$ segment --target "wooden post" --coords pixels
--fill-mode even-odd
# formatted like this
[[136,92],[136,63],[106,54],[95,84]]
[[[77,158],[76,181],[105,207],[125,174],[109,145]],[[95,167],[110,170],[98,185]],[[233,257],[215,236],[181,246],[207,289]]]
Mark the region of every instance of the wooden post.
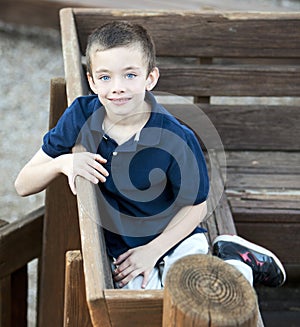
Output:
[[[59,327],[63,326],[64,298],[65,260],[65,254],[67,250],[81,249],[80,240],[78,218],[76,199],[72,194],[65,176],[60,176],[47,187],[46,196],[46,204],[43,235],[43,248],[41,262],[41,270],[39,294],[38,326],[43,327]],[[65,83],[64,79],[61,78],[51,79],[50,119],[49,128],[53,127],[67,106]]]
[[65,294],[64,317],[64,327],[91,327],[92,325],[86,300],[85,285],[81,252],[78,250],[76,251],[68,251],[66,254],[66,264],[65,287]]
[[215,257],[207,255],[191,255],[178,260],[170,269],[166,278],[164,294],[163,321],[163,327],[210,326],[244,326],[253,327],[257,325],[258,315],[258,306],[255,291],[242,274],[233,267],[221,260]]

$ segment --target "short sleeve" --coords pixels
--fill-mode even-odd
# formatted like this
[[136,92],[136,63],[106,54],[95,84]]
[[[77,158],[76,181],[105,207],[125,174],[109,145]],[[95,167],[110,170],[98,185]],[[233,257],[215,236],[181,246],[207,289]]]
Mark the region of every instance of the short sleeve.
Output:
[[48,155],[53,158],[57,157],[63,154],[69,153],[76,142],[81,129],[88,117],[93,111],[95,107],[95,98],[90,96],[78,98],[67,108],[59,120],[56,126],[46,133],[43,139],[42,150]]

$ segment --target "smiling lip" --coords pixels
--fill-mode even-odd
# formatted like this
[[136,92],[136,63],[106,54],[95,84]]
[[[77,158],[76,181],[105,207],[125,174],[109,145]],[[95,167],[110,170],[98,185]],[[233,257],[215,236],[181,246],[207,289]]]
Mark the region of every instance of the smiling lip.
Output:
[[121,105],[125,104],[129,102],[131,98],[127,97],[126,98],[124,97],[122,98],[112,98],[108,99],[114,104],[117,105]]

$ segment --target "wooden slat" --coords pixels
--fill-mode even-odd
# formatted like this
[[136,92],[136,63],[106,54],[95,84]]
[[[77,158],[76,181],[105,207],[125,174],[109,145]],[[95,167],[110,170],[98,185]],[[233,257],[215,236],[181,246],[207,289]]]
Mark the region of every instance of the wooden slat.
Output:
[[[187,101],[185,103],[177,104],[168,104],[164,105],[168,111],[184,122],[188,122],[193,130],[198,133],[205,145],[209,148],[224,146],[227,152],[231,150],[243,150],[243,152],[236,152],[231,151],[232,156],[236,156],[235,162],[228,165],[234,169],[240,156],[244,161],[247,160],[244,165],[238,164],[241,170],[246,168],[255,171],[261,171],[262,165],[267,165],[267,160],[270,160],[268,166],[264,167],[264,171],[270,170],[274,173],[289,167],[297,174],[300,170],[299,163],[300,155],[296,153],[289,153],[288,150],[292,151],[300,150],[300,142],[295,142],[296,139],[300,138],[300,128],[297,122],[300,121],[300,112],[299,107],[281,105],[277,106],[255,105],[217,105],[199,104],[195,105]],[[267,151],[259,154],[258,150],[272,150],[270,156]],[[281,149],[282,153],[275,155],[275,151],[280,152]],[[182,99],[180,97],[174,100],[178,101]],[[162,96],[159,101],[164,101]],[[257,152],[257,158],[254,156]],[[278,165],[283,168],[277,168]],[[248,153],[252,153],[250,157]],[[273,156],[275,161],[273,164]],[[286,161],[285,165],[282,161]]]
[[66,267],[65,290],[64,319],[64,327],[93,327],[91,322],[87,305],[86,300],[85,287],[82,258],[80,251],[76,250],[77,251],[68,251],[66,254]]
[[183,67],[169,65],[160,68],[161,75],[156,88],[157,90],[172,93],[176,95],[215,96],[299,96],[300,86],[300,67],[283,65],[282,66],[262,65],[208,65]]
[[152,290],[142,291],[134,290],[136,291],[120,290],[105,290],[105,297],[111,321],[112,326],[117,327],[122,326],[162,327],[163,294],[163,290]]
[[284,150],[300,150],[300,142],[294,141],[300,138],[300,129],[297,123],[300,119],[300,112],[299,107],[279,105],[279,106],[248,105],[240,106],[236,105],[232,106],[213,105],[209,106],[205,105],[201,105],[201,107],[216,128],[219,133],[225,148],[228,150]]
[[294,264],[299,263],[299,252],[300,240],[299,236],[300,230],[300,223],[288,224],[274,224],[260,222],[254,223],[242,223],[236,222],[237,231],[239,235],[255,243],[267,248],[276,254],[285,265],[285,263]]
[[[129,20],[144,25],[150,32],[154,39],[158,54],[167,56],[222,57],[300,57],[300,36],[297,32],[300,28],[300,13],[244,13],[222,12],[212,13],[192,11],[160,10],[152,11],[96,9],[74,9],[74,13],[80,41],[81,53],[85,50],[87,36],[93,29],[112,20]],[[176,33],[173,32],[176,25]],[[177,45],[180,39],[180,46]]]
[[65,77],[68,82],[66,88],[68,106],[77,97],[88,93],[87,88],[86,79],[81,63],[81,56],[78,43],[78,38],[73,13],[71,8],[65,8],[60,11],[61,33],[62,42],[63,50],[64,67],[65,71]]
[[[236,225],[238,222],[245,223],[255,224],[258,222],[267,223],[271,225],[276,224],[279,226],[285,226],[283,225],[290,226],[294,223],[299,224],[299,210],[289,209],[278,209],[275,207],[272,209],[251,207],[249,202],[249,206],[241,208],[237,207],[232,207],[232,211]],[[289,242],[292,243],[294,239],[288,239]]]
[[[80,226],[80,232],[82,245],[83,265],[85,274],[86,296],[90,314],[93,326],[111,326],[110,320],[105,301],[104,294],[104,289],[109,288],[113,288],[111,272],[106,252],[106,247],[104,241],[95,190],[95,185],[94,185],[83,178],[78,176],[76,180],[77,190],[77,194],[78,210]],[[74,149],[75,152],[81,152],[85,149],[77,145]]]
[[[276,174],[276,178],[272,178],[271,174],[247,174],[237,173],[235,174],[229,174],[227,178],[227,188],[230,189],[245,190],[249,189],[258,190],[262,190],[262,192],[267,189],[276,191],[277,190],[299,190],[299,175],[293,174]],[[267,193],[267,191],[264,192]]]
[[[80,243],[77,208],[76,200],[70,190],[66,176],[60,176],[48,186],[46,193],[46,207],[44,223],[43,244],[43,248],[41,262],[41,271],[40,284],[38,325],[44,327],[63,326],[64,287],[65,269],[65,252],[69,250],[80,249]],[[50,115],[49,128],[53,127],[65,109],[67,105],[64,79],[60,78],[51,80],[50,107]]]
[[[226,160],[227,172],[241,172],[239,173],[246,172],[254,174],[257,173],[261,173],[300,174],[300,152],[276,151],[270,151],[266,152],[262,151],[226,151]],[[287,116],[289,116],[290,112],[287,112]],[[276,135],[272,135],[272,138],[277,136]]]
[[26,327],[27,325],[27,299],[28,283],[27,264],[10,274],[0,278],[0,326],[7,327],[11,326]]
[[11,295],[11,275],[6,275],[8,276],[2,277],[0,279],[0,326],[11,326]]
[[28,277],[27,264],[16,271],[11,275],[11,326],[27,327],[27,311],[28,303],[27,305],[28,287]]
[[264,197],[260,196],[246,197],[242,194],[242,199],[240,194],[238,198],[231,197],[229,196],[231,206],[235,208],[245,208],[251,209],[249,208],[256,209],[254,208],[265,209],[269,209],[273,211],[282,210],[282,209],[291,211],[295,209],[295,215],[300,213],[300,209],[299,200],[297,201],[292,201],[288,199],[285,201],[281,199],[282,200],[277,200],[275,196],[274,199],[268,199],[268,196]]
[[41,255],[42,247],[42,234],[43,228],[44,208],[42,207],[24,217],[21,218],[14,222],[8,224],[1,228],[0,237],[0,263],[1,261],[0,277],[3,277],[12,273],[22,267],[35,258],[39,257]]

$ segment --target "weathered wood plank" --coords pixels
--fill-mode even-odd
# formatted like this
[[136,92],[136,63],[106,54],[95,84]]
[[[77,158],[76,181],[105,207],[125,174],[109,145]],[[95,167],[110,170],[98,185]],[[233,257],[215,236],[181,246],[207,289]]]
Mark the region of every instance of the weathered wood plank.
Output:
[[[229,234],[236,234],[236,230],[233,219],[231,211],[224,188],[224,183],[219,167],[219,162],[217,158],[217,154],[213,153],[210,157],[211,163],[215,168],[214,171],[215,175],[215,179],[211,181],[212,183],[211,187],[208,201],[214,210],[213,214],[215,217],[215,224],[217,228],[217,235],[213,236],[211,233],[210,229],[214,230],[216,228],[212,228],[212,226],[208,226],[208,230],[210,235],[211,242],[218,235]],[[219,198],[219,194],[220,190],[223,191],[221,198]]]
[[[300,150],[300,142],[294,141],[300,138],[300,129],[297,123],[300,119],[300,112],[299,107],[279,105],[280,106],[260,106],[254,105],[242,106],[221,106],[213,105],[211,106],[201,105],[201,107],[216,128],[219,133],[225,148],[229,150],[280,150],[284,151],[289,150]],[[269,155],[266,153],[261,155],[261,157],[265,156],[264,163]],[[293,165],[294,169],[299,165]],[[254,166],[250,164],[249,167]],[[274,164],[273,168],[276,169]]]
[[[106,249],[99,212],[98,203],[96,196],[95,187],[98,187],[83,178],[79,176],[76,178],[77,192],[77,199],[81,241],[82,246],[83,266],[85,275],[86,297],[93,326],[111,326],[110,320],[104,296],[104,289],[113,287],[111,271],[107,256]],[[74,152],[80,152],[84,151],[84,147],[79,146],[74,147]]]
[[11,326],[26,327],[27,325],[27,298],[28,282],[27,265],[18,269],[14,272],[10,274],[0,278],[0,326],[7,327]]
[[3,277],[12,273],[22,267],[35,258],[40,257],[42,250],[42,238],[43,228],[44,208],[42,207],[24,217],[21,218],[14,222],[8,224],[1,228],[0,239],[0,260],[1,264],[0,277]]
[[[278,173],[285,174],[300,174],[300,152],[278,151],[232,151],[226,150],[226,160],[227,172],[233,173],[234,172],[240,172],[256,174],[257,173],[270,173],[274,174]],[[290,115],[289,111],[287,111],[287,115]],[[272,138],[277,136],[276,135],[272,135]]]
[[6,275],[8,276],[2,277],[0,279],[0,326],[11,326],[11,309],[12,311],[11,304],[11,275]]
[[[50,184],[46,191],[46,209],[44,222],[43,245],[41,264],[40,293],[38,324],[43,327],[62,326],[63,322],[64,288],[65,268],[65,252],[74,249],[80,249],[80,243],[77,206],[76,201],[69,188],[66,176],[60,176]],[[53,127],[65,109],[67,105],[64,79],[59,78],[51,80],[50,107],[50,117],[49,128]]]
[[65,290],[64,315],[64,327],[93,327],[90,318],[86,300],[85,286],[82,257],[80,250],[74,251],[68,251],[66,254],[66,265]]
[[[257,222],[268,223],[272,228],[272,224],[276,224],[279,226],[287,225],[290,226],[294,223],[299,224],[299,210],[289,209],[278,209],[275,207],[270,209],[264,208],[255,208],[250,206],[250,202],[248,207],[241,207],[243,208],[236,207],[232,207],[232,211],[234,218],[236,224],[240,222],[243,223],[256,224]],[[293,244],[293,239],[287,238],[286,242]]]
[[[181,101],[184,103],[171,104],[163,104],[172,114],[186,122],[192,122],[192,128],[200,134],[202,141],[213,148],[215,136],[213,132],[218,134],[221,143],[226,149],[228,165],[229,170],[238,167],[241,171],[244,169],[262,172],[268,170],[276,173],[285,171],[299,173],[300,169],[298,163],[300,159],[300,154],[288,151],[296,151],[300,150],[300,142],[294,141],[300,137],[300,128],[297,122],[300,121],[300,112],[299,107],[294,106],[280,105],[276,106],[256,105],[223,105],[193,104],[187,100],[184,102],[182,97],[178,97],[175,101]],[[160,103],[164,101],[164,97],[158,91]],[[268,152],[258,152],[261,150],[268,150]],[[238,152],[230,150],[239,150]]]
[[23,267],[22,267],[11,274],[11,326],[27,327],[27,310],[28,304],[27,306],[28,284],[28,279],[27,264]]
[[266,198],[259,195],[254,197],[249,196],[245,197],[243,194],[239,194],[237,199],[236,198],[229,196],[231,206],[235,208],[251,208],[256,209],[254,208],[263,209],[271,209],[272,211],[277,210],[275,211],[283,209],[292,211],[293,210],[298,211],[294,213],[300,213],[300,207],[299,200],[297,201],[292,201],[288,199],[286,201],[278,199],[277,200],[275,196],[273,199],[269,199],[267,194]]
[[262,65],[198,65],[185,67],[176,65],[177,66],[166,66],[160,67],[160,71],[161,75],[156,88],[157,90],[180,95],[209,96],[299,96],[300,84],[300,67],[283,65],[282,66]]
[[105,290],[105,297],[111,321],[112,326],[116,327],[121,326],[132,326],[155,327],[161,327],[162,323],[163,297],[163,290],[151,290],[143,291],[145,290],[137,291],[119,290],[115,290]]
[[299,196],[299,186],[300,176],[296,174],[276,174],[275,178],[267,174],[250,174],[236,173],[234,174],[228,174],[226,184],[228,189],[242,190],[247,191],[247,189],[259,190],[264,193],[267,193],[267,190],[273,191],[288,190],[296,190],[295,195]]
[[78,43],[77,29],[76,27],[72,9],[70,8],[66,8],[60,11],[61,32],[63,50],[63,58],[65,63],[69,63],[64,65],[65,73],[65,77],[68,82],[66,86],[67,99],[68,105],[77,97],[88,93],[87,80],[81,64],[81,56]]
[[[288,96],[294,97],[299,95],[300,89],[300,69],[299,65],[276,65],[269,63],[270,64],[252,65],[196,65],[176,64],[177,65],[163,64],[159,65],[160,73],[160,78],[155,90],[181,96],[192,96],[209,99],[210,96],[271,96],[275,97]],[[75,98],[76,94],[88,94],[88,87],[85,73],[79,60],[78,51],[71,50],[64,52],[65,59],[70,63],[65,68],[66,76],[75,89],[72,91],[68,92],[68,99]],[[63,40],[67,40],[72,39],[71,30],[68,26],[63,34]],[[80,80],[79,85],[75,85],[74,79],[72,83],[71,76],[76,77],[76,73],[80,75],[76,80]],[[76,72],[72,71],[72,66],[77,68]],[[72,97],[70,93],[70,92],[75,94]]]
[[[300,223],[277,224],[273,223],[274,224],[259,222],[254,223],[248,222],[240,223],[236,221],[236,225],[237,229],[239,235],[255,243],[266,247],[276,254],[280,258],[285,265],[285,263],[294,264],[299,263],[299,252],[300,240],[299,236],[300,230]],[[293,241],[288,243],[287,238]]]
[[[96,9],[73,9],[78,29],[79,40],[82,54],[86,46],[87,37],[93,29],[99,26],[99,22],[104,24],[112,20],[129,20],[143,25],[149,30],[154,39],[158,54],[167,56],[222,57],[300,57],[300,37],[297,32],[300,28],[299,13],[234,13],[230,12],[214,13],[201,12],[201,16],[197,11],[176,11],[170,10],[152,11]],[[177,26],[174,34],[173,26]],[[180,47],[177,46],[180,39]]]

